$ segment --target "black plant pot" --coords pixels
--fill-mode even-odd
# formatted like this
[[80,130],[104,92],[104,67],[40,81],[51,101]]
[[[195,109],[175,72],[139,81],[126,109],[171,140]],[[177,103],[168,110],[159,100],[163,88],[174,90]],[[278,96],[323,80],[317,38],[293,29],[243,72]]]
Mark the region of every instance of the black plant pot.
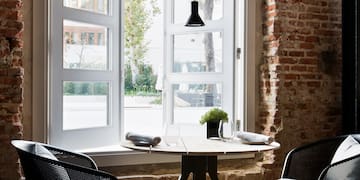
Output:
[[219,122],[209,122],[205,123],[207,124],[207,138],[214,137],[219,137],[218,131],[219,127],[220,122],[219,124]]

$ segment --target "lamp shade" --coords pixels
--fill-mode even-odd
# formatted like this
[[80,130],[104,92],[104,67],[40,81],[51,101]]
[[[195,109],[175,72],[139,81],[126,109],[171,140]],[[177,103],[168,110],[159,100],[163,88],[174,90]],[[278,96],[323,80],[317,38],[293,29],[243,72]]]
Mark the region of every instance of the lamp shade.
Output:
[[185,26],[192,27],[196,27],[203,26],[205,25],[202,19],[201,18],[198,13],[198,2],[196,1],[192,1],[191,4],[191,14],[186,24],[185,25]]

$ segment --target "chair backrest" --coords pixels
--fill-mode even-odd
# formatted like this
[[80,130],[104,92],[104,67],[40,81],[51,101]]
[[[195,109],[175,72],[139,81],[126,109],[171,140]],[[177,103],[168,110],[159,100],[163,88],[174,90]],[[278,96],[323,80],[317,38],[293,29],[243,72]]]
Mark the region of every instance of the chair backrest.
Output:
[[[13,140],[11,143],[17,150],[24,173],[27,180],[46,180],[50,179],[55,180],[70,180],[85,179],[90,180],[94,179],[98,180],[103,179],[115,180],[116,178],[110,174],[97,170],[96,166],[92,160],[86,156],[60,149],[55,147],[40,143],[28,141],[20,140]],[[67,161],[62,161],[62,159],[58,159],[54,156],[57,155],[64,156]],[[80,162],[80,165],[73,163],[75,162]],[[55,151],[55,155],[51,153]],[[72,159],[79,159],[77,160],[70,160]],[[40,155],[36,152],[40,152]]]
[[336,152],[337,148],[341,143],[347,136],[340,136],[318,141],[313,143],[296,148],[291,151],[287,154],[281,177],[284,178],[290,178],[300,180],[304,179],[305,180],[317,179],[320,175],[323,170],[329,165],[335,152]]
[[360,165],[360,155],[358,155],[333,164],[332,164],[326,167],[321,174],[319,178],[319,179],[324,180],[338,180],[342,179],[351,180],[356,180],[360,179],[360,173],[359,169]]
[[[319,179],[323,180],[336,180],[341,179],[352,180],[356,180],[360,179],[360,173],[359,169],[360,165],[360,154],[350,157],[344,156],[344,159],[342,160],[329,165],[323,170],[319,178]],[[360,142],[360,134],[353,134],[355,135],[350,135],[359,142]],[[355,146],[356,150],[357,152],[357,146],[356,148]]]

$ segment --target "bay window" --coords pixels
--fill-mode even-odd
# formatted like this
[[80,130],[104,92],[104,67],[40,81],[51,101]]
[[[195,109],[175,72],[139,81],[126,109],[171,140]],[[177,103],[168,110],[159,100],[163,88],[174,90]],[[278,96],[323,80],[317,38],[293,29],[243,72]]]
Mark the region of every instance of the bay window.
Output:
[[206,127],[199,123],[202,114],[215,106],[228,112],[230,123],[226,127],[228,137],[235,128],[242,128],[244,113],[243,107],[244,77],[244,64],[241,60],[243,55],[236,57],[236,49],[244,45],[238,41],[243,39],[235,27],[235,14],[242,18],[245,12],[235,13],[235,9],[242,9],[246,3],[242,2],[219,0],[199,0],[199,13],[206,25],[201,27],[184,27],[185,22],[190,15],[190,0],[146,0],[142,1],[128,0],[50,0],[49,9],[50,17],[48,83],[49,123],[48,127],[49,142],[55,145],[73,149],[80,149],[119,144],[126,132],[134,132],[152,135],[163,135],[164,129],[173,126],[180,127],[180,136],[197,136],[206,137]]

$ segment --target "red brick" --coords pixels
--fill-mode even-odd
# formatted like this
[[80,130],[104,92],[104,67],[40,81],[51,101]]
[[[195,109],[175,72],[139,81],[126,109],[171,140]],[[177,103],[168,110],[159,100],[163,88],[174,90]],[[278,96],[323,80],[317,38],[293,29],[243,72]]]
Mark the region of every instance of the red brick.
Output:
[[314,87],[319,88],[321,86],[321,82],[319,81],[310,81],[306,83],[308,84],[307,85],[310,87]]
[[300,75],[301,79],[312,80],[320,80],[321,79],[321,75],[313,74],[304,74]]
[[285,74],[283,75],[285,80],[294,80],[299,79],[299,75],[295,74]]
[[307,70],[307,67],[305,66],[292,66],[291,69],[293,71],[302,71],[302,72]]
[[284,64],[296,64],[297,62],[297,60],[293,58],[287,58],[283,57],[285,58],[279,58],[279,63]]
[[328,36],[332,36],[341,35],[341,31],[339,30],[314,30],[314,33],[320,35]]
[[0,77],[0,84],[9,85],[21,85],[23,82],[23,78],[21,77]]
[[18,0],[3,0],[1,1],[0,2],[0,7],[7,8],[16,9],[20,9],[23,5],[22,1]]
[[335,29],[333,28],[339,29],[343,28],[342,27],[341,23],[333,23],[325,22],[327,23],[322,23],[321,26],[322,28]]
[[290,51],[289,54],[289,56],[298,57],[303,57],[304,56],[304,52],[302,51]]
[[19,30],[19,31],[23,29],[23,23],[18,21],[16,21],[10,20],[6,22],[5,27],[9,28],[13,28]]
[[321,24],[321,23],[317,21],[313,22],[315,21],[309,21],[311,22],[306,22],[306,26],[309,27],[316,28],[320,28]]
[[301,43],[300,46],[301,49],[313,49],[315,47],[314,44],[310,43]]
[[293,85],[294,84],[290,81],[291,82],[284,82],[283,86],[286,87],[292,87]]
[[290,70],[290,66],[283,66],[282,70],[285,71],[289,71]]
[[294,20],[290,20],[289,23],[290,25],[298,27],[304,27],[305,25],[305,23],[301,21]]
[[288,40],[295,41],[304,41],[305,40],[305,36],[297,34],[296,35],[292,35],[288,36]]
[[0,29],[0,34],[1,34],[5,37],[17,37],[20,32],[19,30],[15,29]]
[[309,36],[305,38],[305,41],[308,42],[317,42],[315,43],[319,42],[319,37],[317,36]]
[[312,51],[308,51],[310,52],[306,52],[306,57],[318,57],[320,53],[321,52]]
[[321,8],[319,7],[314,6],[310,6],[307,8],[307,12],[314,13],[320,13],[321,12]]

